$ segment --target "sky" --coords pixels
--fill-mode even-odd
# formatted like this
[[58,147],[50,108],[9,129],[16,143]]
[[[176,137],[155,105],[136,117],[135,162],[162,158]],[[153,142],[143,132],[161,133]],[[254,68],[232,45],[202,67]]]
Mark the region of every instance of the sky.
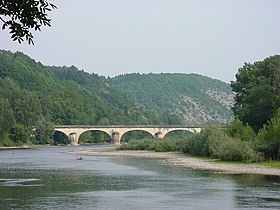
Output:
[[48,15],[52,20],[52,27],[44,27],[41,32],[34,33],[35,46],[25,43],[21,44],[11,41],[9,31],[0,30],[0,49],[23,52],[36,60],[46,65],[69,66],[73,65],[90,73],[96,73],[100,75],[113,77],[117,75],[136,72],[143,73],[196,73],[227,82],[234,81],[239,68],[246,62],[252,63],[280,53],[280,0],[275,0],[51,0],[59,8]]

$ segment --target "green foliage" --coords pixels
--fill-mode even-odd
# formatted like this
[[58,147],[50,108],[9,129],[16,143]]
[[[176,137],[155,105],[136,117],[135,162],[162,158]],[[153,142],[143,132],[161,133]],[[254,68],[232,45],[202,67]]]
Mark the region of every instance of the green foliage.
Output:
[[70,139],[63,133],[62,132],[58,132],[56,131],[53,136],[54,143],[52,144],[56,145],[60,145],[62,144],[67,145],[65,144],[70,144]]
[[[148,139],[134,140],[120,146],[119,150],[150,150],[158,152],[178,151],[197,156],[212,157],[218,158],[222,160],[229,161],[256,162],[263,161],[263,157],[260,152],[256,151],[255,146],[252,141],[248,141],[245,139],[241,140],[241,139],[231,137],[219,127],[210,126],[203,129],[200,133],[184,136],[175,137],[171,138],[157,139]],[[239,124],[238,120],[235,124]],[[245,130],[249,129],[245,127]]]
[[239,69],[236,75],[236,81],[231,83],[234,92],[236,93],[235,98],[235,103],[233,109],[235,116],[241,120],[244,124],[248,123],[254,130],[256,132],[266,124],[270,118],[276,114],[276,110],[280,107],[280,87],[279,83],[280,79],[280,55],[276,55],[271,57],[267,58],[263,61],[258,61],[253,64],[245,63],[243,67]]
[[[12,53],[8,51],[0,50],[0,102],[1,108],[0,121],[1,125],[0,134],[0,138],[9,134],[10,128],[15,122],[23,125],[30,132],[34,127],[38,127],[36,123],[43,119],[47,122],[55,125],[60,124],[102,124],[106,125],[111,124],[162,124],[159,115],[135,104],[131,99],[113,90],[106,81],[106,79],[95,74],[89,74],[74,67],[47,67],[37,62],[20,52]],[[53,143],[50,139],[50,135],[45,132],[46,136],[39,140],[40,133],[34,142],[39,143]],[[106,141],[111,141],[103,134],[97,134],[100,136],[92,136],[91,141],[95,142]],[[60,134],[55,134],[54,144],[59,144],[69,142]]]
[[[8,99],[14,110],[18,111],[27,106],[24,100],[26,98],[31,104],[30,109],[38,110],[39,114],[37,116],[43,115],[46,120],[56,124],[95,124],[99,123],[110,124],[149,124],[152,122],[156,124],[160,124],[159,116],[154,113],[149,111],[142,107],[138,107],[132,100],[122,94],[118,93],[111,88],[103,77],[94,74],[90,74],[79,70],[74,66],[68,67],[48,67],[36,62],[21,52],[13,53],[2,50],[0,52],[0,74],[1,78],[0,91]],[[24,113],[19,113],[14,115],[22,120]]]
[[8,100],[4,98],[3,97],[2,99],[0,95],[0,139],[6,134],[10,131],[9,130],[14,123],[15,119],[14,118],[13,111],[10,106],[10,104]]
[[179,138],[166,138],[162,139],[144,138],[146,139],[131,140],[127,143],[126,144],[122,144],[119,148],[121,150],[150,150],[158,152],[181,151],[180,150],[183,146],[184,140],[183,140]]
[[259,146],[259,150],[264,153],[264,154],[267,159],[280,160],[280,109],[279,109],[275,117],[274,117],[269,121],[267,125],[263,125],[265,126],[260,130],[258,134]]
[[135,130],[133,131],[127,132],[122,136],[121,141],[123,142],[127,142],[131,140],[132,139],[138,140],[139,139],[151,139],[154,137],[151,134],[145,131],[141,131]]
[[200,133],[192,135],[190,135],[188,141],[189,141],[188,145],[187,143],[183,149],[183,150],[185,153],[189,153],[198,156],[210,156],[211,154],[209,148],[209,138],[210,136],[215,134],[220,128],[216,127],[205,127],[207,128],[203,129]]
[[217,130],[217,132],[213,133],[209,136],[209,146],[210,156],[218,158],[222,160],[229,161],[255,162],[259,162],[263,160],[261,154],[255,151],[254,146],[251,142],[245,141],[235,138],[229,136],[224,132],[220,130]]
[[17,122],[23,125],[27,128],[34,126],[39,119],[42,113],[41,106],[40,102],[36,94],[27,91],[27,90],[23,90],[18,92],[13,92],[13,94],[9,97],[11,106],[14,112],[14,116],[15,116]]
[[[280,116],[279,112],[280,104],[280,55],[276,55],[267,58],[262,61],[259,61],[252,64],[246,62],[243,67],[239,69],[238,73],[236,76],[236,81],[231,84],[234,92],[236,92],[235,103],[233,109],[235,116],[241,120],[243,125],[245,123],[247,128],[241,126],[241,122],[237,121],[228,128],[226,130],[229,135],[233,137],[236,137],[242,140],[246,139],[254,142],[254,146],[259,152],[263,153],[266,159],[280,160],[280,143],[279,139],[280,133]],[[257,134],[257,138],[253,135],[252,135],[248,125],[252,127]]]
[[15,123],[11,128],[9,134],[9,138],[13,141],[18,144],[19,143],[27,143],[30,139],[30,134],[26,128],[25,129],[24,125],[17,123]]
[[232,123],[226,126],[225,129],[226,134],[230,136],[231,137],[239,139],[243,141],[248,141],[252,142],[256,141],[256,135],[252,128],[247,124],[245,125],[243,125],[242,121],[238,119],[235,119]]
[[88,132],[84,132],[79,138],[79,143],[93,143],[93,141],[92,136],[90,131],[86,131]]
[[35,143],[38,144],[48,144],[52,145],[54,142],[53,138],[54,132],[54,125],[52,123],[48,122],[44,119],[41,120],[36,123],[36,125],[34,135],[35,139]]
[[[186,123],[199,124],[211,121],[218,122],[230,122],[232,115],[230,108],[226,103],[230,103],[230,101],[224,98],[231,95],[232,91],[229,84],[203,76],[192,74],[143,74],[135,73],[122,75],[112,78],[108,78],[108,82],[114,89],[131,97],[138,103],[152,110],[154,110],[162,117],[161,120],[165,124],[182,124]],[[217,96],[224,96],[220,98]]]
[[1,138],[0,141],[0,145],[4,146],[5,147],[10,147],[17,146],[17,145],[14,141],[10,139],[6,136],[5,136]]
[[95,131],[89,131],[85,132],[80,136],[79,141],[81,143],[110,143],[112,140],[110,136],[106,133],[102,131],[98,131],[94,130]]
[[152,150],[150,149],[152,142],[155,140],[151,139],[142,139],[140,140],[130,140],[129,143],[123,144],[118,148],[121,150]]
[[33,36],[30,29],[38,30],[40,31],[42,26],[51,26],[50,24],[51,20],[47,16],[47,12],[51,11],[52,9],[56,9],[56,6],[54,4],[50,3],[46,0],[31,0],[27,1],[15,0],[2,0],[0,3],[0,19],[3,23],[2,30],[8,27],[11,34],[11,38],[15,41],[22,42],[24,37],[29,44],[33,44]]

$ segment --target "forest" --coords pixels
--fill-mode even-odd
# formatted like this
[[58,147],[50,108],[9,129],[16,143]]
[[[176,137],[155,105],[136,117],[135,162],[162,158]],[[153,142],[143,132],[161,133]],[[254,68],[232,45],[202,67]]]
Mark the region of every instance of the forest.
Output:
[[108,78],[109,84],[116,90],[131,97],[138,103],[143,105],[147,108],[161,114],[168,113],[174,114],[169,124],[177,124],[182,121],[185,124],[190,124],[229,123],[233,118],[233,114],[231,108],[233,104],[233,93],[230,85],[224,82],[200,75],[194,74],[167,73],[155,74],[151,73],[147,74],[134,73],[117,76],[113,78]]

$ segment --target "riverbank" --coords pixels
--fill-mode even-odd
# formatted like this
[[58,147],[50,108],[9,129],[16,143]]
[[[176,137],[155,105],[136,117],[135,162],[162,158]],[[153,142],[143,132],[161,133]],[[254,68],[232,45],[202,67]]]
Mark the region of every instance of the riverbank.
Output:
[[141,151],[132,151],[128,150],[124,151],[118,151],[114,150],[110,151],[83,150],[77,152],[69,152],[69,153],[81,156],[105,156],[109,157],[122,156],[138,157],[157,158],[163,159],[163,162],[181,166],[190,168],[194,169],[207,170],[211,170],[215,171],[219,173],[234,174],[252,174],[273,175],[280,176],[280,168],[272,168],[267,166],[263,166],[256,164],[245,164],[223,163],[217,162],[213,160],[199,158],[171,152],[163,152]]

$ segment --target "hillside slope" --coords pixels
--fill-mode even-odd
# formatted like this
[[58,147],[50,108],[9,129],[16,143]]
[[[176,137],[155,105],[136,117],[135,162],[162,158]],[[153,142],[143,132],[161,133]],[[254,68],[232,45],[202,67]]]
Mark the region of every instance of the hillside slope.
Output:
[[24,107],[19,108],[13,107],[16,100],[16,95],[21,95],[25,94],[28,96],[31,94],[35,101],[39,101],[36,106],[37,114],[46,120],[55,124],[157,124],[161,122],[156,114],[140,107],[136,106],[135,102],[122,94],[115,91],[106,83],[104,78],[95,74],[91,74],[78,70],[75,66],[67,67],[55,67],[45,66],[20,52],[13,53],[9,51],[0,50],[0,99],[8,100],[11,107],[16,115],[16,110],[23,111]]
[[171,74],[167,73],[155,74],[149,73],[151,74],[130,74],[122,75],[112,78],[108,78],[108,81],[112,88],[134,99],[138,103],[145,106],[147,109],[151,109],[164,114],[164,113],[176,116],[186,124],[224,123],[228,123],[232,120],[233,116],[231,109],[233,102],[233,93],[229,84],[208,77],[195,74]]

